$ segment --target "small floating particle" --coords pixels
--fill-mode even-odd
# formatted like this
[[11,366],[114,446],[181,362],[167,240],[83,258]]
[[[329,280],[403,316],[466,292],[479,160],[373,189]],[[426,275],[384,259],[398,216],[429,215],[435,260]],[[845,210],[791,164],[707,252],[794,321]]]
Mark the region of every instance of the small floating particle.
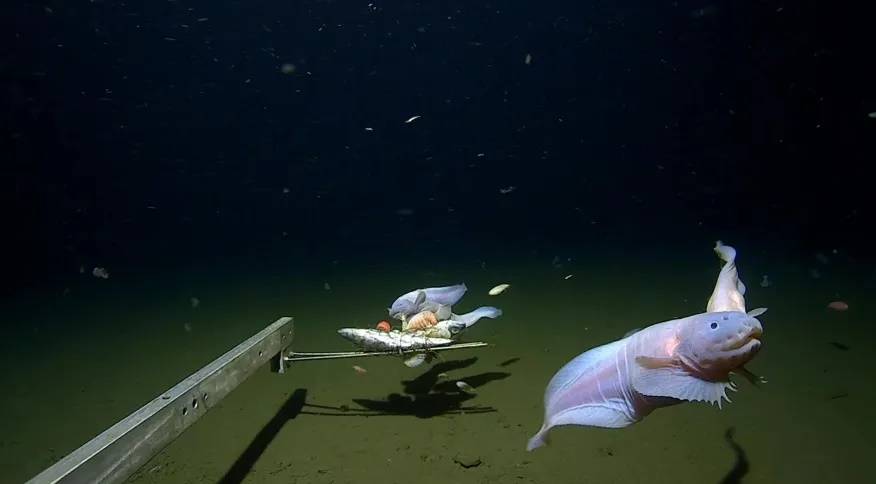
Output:
[[370,132],[374,131],[374,129],[370,127],[366,127],[365,130],[365,131],[369,131]]
[[833,301],[827,305],[828,308],[835,311],[846,311],[849,309],[849,305],[846,302],[842,301]]
[[842,343],[835,341],[833,341],[829,343],[836,348],[843,351],[847,351],[851,348],[850,347]]
[[466,393],[471,394],[477,394],[476,390],[472,386],[465,382],[460,380],[456,382],[456,386],[461,390]]
[[190,300],[190,304],[192,308],[198,308],[200,304],[200,302],[199,298],[195,297],[191,297]]
[[331,287],[329,283],[328,282],[324,282],[323,288],[325,289],[323,290],[330,291],[331,289]]
[[573,277],[575,276],[573,274],[569,274],[564,277],[564,280],[568,280],[572,278]]
[[354,371],[358,374],[366,374],[367,372],[367,370],[366,369],[362,367],[357,365],[353,365],[352,367]]
[[488,291],[488,295],[494,296],[498,295],[502,293],[510,287],[510,284],[499,284]]
[[760,284],[760,286],[766,288],[771,286],[772,282],[769,280],[768,275],[763,275]]
[[101,267],[95,267],[92,271],[92,275],[95,277],[103,279],[107,279],[109,278],[109,274],[107,270],[105,268]]
[[184,330],[188,333],[192,332],[192,326],[189,322],[185,322],[183,326]]
[[296,70],[296,66],[293,64],[289,63],[285,63],[283,64],[282,64],[280,69],[283,74],[293,74]]
[[422,116],[418,115],[416,115],[411,117],[405,121],[405,124],[408,124],[420,118]]
[[173,37],[172,37],[167,36],[162,38],[166,41],[176,41],[177,39]]
[[868,117],[872,119],[876,119],[876,111],[868,113]]
[[197,22],[205,22],[209,20],[209,18],[207,17],[202,17],[197,19]]
[[499,191],[500,194],[508,194],[516,190],[516,186],[507,186],[509,187],[500,188]]
[[524,62],[526,65],[530,65],[532,58],[531,54],[527,53],[525,57]]

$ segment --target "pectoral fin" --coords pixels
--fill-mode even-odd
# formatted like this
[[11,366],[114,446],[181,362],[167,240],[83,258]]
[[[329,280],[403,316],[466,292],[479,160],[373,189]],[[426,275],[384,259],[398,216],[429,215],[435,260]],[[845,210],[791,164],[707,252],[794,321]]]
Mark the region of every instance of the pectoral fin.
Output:
[[700,379],[690,374],[674,360],[666,358],[636,357],[638,368],[633,372],[632,385],[635,390],[643,395],[657,397],[666,397],[689,401],[703,401],[713,404],[717,404],[720,409],[724,399],[730,401],[725,392],[728,388],[733,389],[732,383],[719,381],[715,382]]

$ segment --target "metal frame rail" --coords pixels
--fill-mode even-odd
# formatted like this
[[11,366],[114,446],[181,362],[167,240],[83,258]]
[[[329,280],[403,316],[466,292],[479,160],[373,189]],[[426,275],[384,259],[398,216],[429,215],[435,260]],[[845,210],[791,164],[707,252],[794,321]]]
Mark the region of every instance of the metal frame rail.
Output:
[[276,372],[284,373],[289,364],[298,361],[379,356],[403,356],[407,354],[482,347],[489,344],[481,342],[461,343],[445,346],[420,348],[407,351],[367,351],[312,353],[286,352],[294,337],[294,322],[292,317],[282,317],[177,384],[29,480],[26,484],[71,484],[88,483],[115,484],[123,482],[268,361]]
[[292,317],[282,317],[270,325],[182,381],[57,462],[30,480],[27,484],[72,483],[121,483],[208,411],[265,363],[281,354],[291,343],[294,336],[294,323]]

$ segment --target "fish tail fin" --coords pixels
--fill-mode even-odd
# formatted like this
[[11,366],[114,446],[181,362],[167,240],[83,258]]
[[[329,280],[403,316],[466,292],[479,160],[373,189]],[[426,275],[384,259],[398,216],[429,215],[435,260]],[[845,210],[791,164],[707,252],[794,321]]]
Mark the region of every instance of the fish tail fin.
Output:
[[526,450],[531,451],[544,446],[548,444],[548,432],[549,428],[543,426],[535,435],[528,440]]
[[465,314],[456,316],[454,319],[461,322],[465,323],[466,327],[470,327],[480,319],[485,317],[493,319],[497,318],[502,315],[502,310],[494,307],[481,307]]
[[714,250],[722,261],[725,263],[735,263],[736,254],[736,250],[732,246],[724,245],[719,239],[715,245]]

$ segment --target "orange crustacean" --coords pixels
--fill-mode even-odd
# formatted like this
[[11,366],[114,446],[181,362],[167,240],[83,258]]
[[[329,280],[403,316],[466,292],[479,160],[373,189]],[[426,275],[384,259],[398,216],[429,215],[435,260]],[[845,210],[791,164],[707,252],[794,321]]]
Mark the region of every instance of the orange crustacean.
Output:
[[438,322],[436,315],[430,311],[423,311],[413,316],[407,323],[406,330],[410,331],[424,330],[436,325]]
[[391,327],[390,323],[384,320],[382,321],[381,321],[376,325],[376,329],[383,332],[387,332],[387,333],[391,331]]

